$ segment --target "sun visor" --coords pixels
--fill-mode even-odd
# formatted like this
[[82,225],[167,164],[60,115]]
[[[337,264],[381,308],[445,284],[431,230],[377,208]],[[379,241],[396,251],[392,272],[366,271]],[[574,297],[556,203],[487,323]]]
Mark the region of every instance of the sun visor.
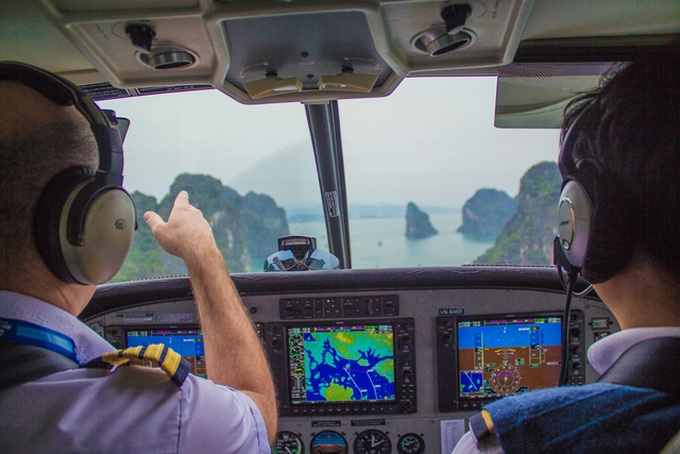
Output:
[[564,109],[571,99],[598,86],[601,77],[614,63],[584,63],[575,64],[569,63],[547,64],[523,63],[504,66],[499,69],[497,84],[495,116],[495,126],[499,128],[559,128],[562,122]]

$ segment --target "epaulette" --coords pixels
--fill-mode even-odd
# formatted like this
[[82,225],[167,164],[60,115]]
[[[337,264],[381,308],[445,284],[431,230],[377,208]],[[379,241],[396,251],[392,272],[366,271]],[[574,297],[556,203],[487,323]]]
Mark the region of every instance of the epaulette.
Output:
[[135,364],[148,365],[159,367],[167,374],[175,385],[181,387],[190,372],[191,364],[179,354],[163,344],[152,344],[147,346],[140,346],[127,348],[106,353],[82,366],[88,368],[111,368],[115,366],[131,365]]

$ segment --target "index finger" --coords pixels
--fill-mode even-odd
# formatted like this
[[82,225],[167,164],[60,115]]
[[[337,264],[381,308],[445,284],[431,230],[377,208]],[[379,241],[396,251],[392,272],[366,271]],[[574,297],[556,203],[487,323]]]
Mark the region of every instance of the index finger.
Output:
[[174,206],[177,206],[183,204],[189,204],[189,199],[188,192],[185,190],[181,190],[178,194],[174,202]]

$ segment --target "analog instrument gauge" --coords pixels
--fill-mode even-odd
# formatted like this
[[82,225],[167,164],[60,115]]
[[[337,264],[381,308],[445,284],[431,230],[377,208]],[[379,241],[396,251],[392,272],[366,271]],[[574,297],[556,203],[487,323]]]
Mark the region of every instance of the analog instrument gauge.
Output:
[[414,433],[409,433],[402,436],[399,440],[397,446],[397,450],[398,454],[423,454],[425,450],[425,443],[422,437]]
[[311,454],[348,454],[348,446],[346,441],[342,435],[334,431],[324,431],[317,434],[313,439],[311,443]]
[[304,454],[304,445],[299,436],[289,431],[282,431],[277,433],[276,441],[274,445],[273,454]]
[[389,437],[383,432],[379,430],[371,429],[360,433],[356,438],[354,442],[354,452],[357,454],[389,454],[393,451]]

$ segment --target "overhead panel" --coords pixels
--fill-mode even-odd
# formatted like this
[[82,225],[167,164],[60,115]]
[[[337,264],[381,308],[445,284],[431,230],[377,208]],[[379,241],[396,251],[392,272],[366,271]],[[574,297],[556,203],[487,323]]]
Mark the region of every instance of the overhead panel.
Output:
[[[212,74],[214,54],[211,41],[205,27],[203,17],[203,6],[198,0],[151,0],[147,1],[119,0],[113,2],[101,0],[37,0],[43,12],[91,63],[106,81],[119,88],[131,88],[152,86],[208,83]],[[143,24],[154,31],[153,47],[157,50],[171,48],[193,56],[193,62],[179,70],[169,72],[157,71],[146,59],[147,55],[131,41],[127,29],[130,24]],[[74,74],[72,78],[79,83],[90,83],[90,79],[81,80],[80,74]],[[167,52],[153,61],[167,56]]]
[[[445,69],[482,68],[502,65],[510,63],[519,44],[522,33],[532,10],[533,0],[473,0],[469,1],[437,2],[394,2],[383,7],[383,13],[388,29],[389,39],[395,49],[400,53],[411,73],[426,72]],[[470,10],[460,27],[452,30],[452,24],[448,24],[445,18],[446,8],[452,5],[466,5]],[[445,49],[449,37],[460,38],[462,45]],[[443,38],[447,39],[442,43],[429,48],[424,44]]]
[[368,93],[375,87],[382,87],[394,71],[375,49],[365,13],[356,11],[229,19],[223,21],[227,42],[239,44],[230,46],[230,63],[225,82],[246,92],[254,99],[287,94],[300,94],[304,92],[337,91]]
[[[16,40],[26,44],[17,51],[0,48],[2,56],[41,65],[81,84],[107,83],[134,96],[168,87],[203,87],[209,84],[242,103],[299,102],[320,103],[336,99],[388,96],[406,76],[493,74],[513,62],[550,62],[543,49],[561,46],[574,54],[572,61],[595,61],[592,49],[582,47],[596,39],[607,39],[600,47],[610,50],[609,41],[632,36],[637,40],[661,34],[671,36],[679,32],[679,3],[659,0],[621,2],[617,0],[569,0],[559,1],[509,0],[279,0],[36,0],[32,2],[4,0],[0,17],[0,44]],[[564,104],[565,86],[591,85],[585,74],[564,79],[559,73],[546,80],[539,78],[503,78],[498,87],[521,93],[532,87],[543,93],[518,104],[500,93],[497,125],[514,125],[519,111],[541,113],[538,124],[551,125],[557,120],[546,113]],[[148,41],[132,38],[129,27],[148,28]],[[580,46],[564,40],[582,40]]]
[[[149,0],[141,2],[136,0],[37,0],[42,12],[109,84],[134,95],[152,87],[211,85],[243,103],[284,102],[324,102],[331,99],[386,96],[407,76],[468,69],[494,72],[491,68],[511,62],[533,4],[533,0],[385,1],[326,1]],[[66,75],[80,83],[104,82],[74,72]]]

